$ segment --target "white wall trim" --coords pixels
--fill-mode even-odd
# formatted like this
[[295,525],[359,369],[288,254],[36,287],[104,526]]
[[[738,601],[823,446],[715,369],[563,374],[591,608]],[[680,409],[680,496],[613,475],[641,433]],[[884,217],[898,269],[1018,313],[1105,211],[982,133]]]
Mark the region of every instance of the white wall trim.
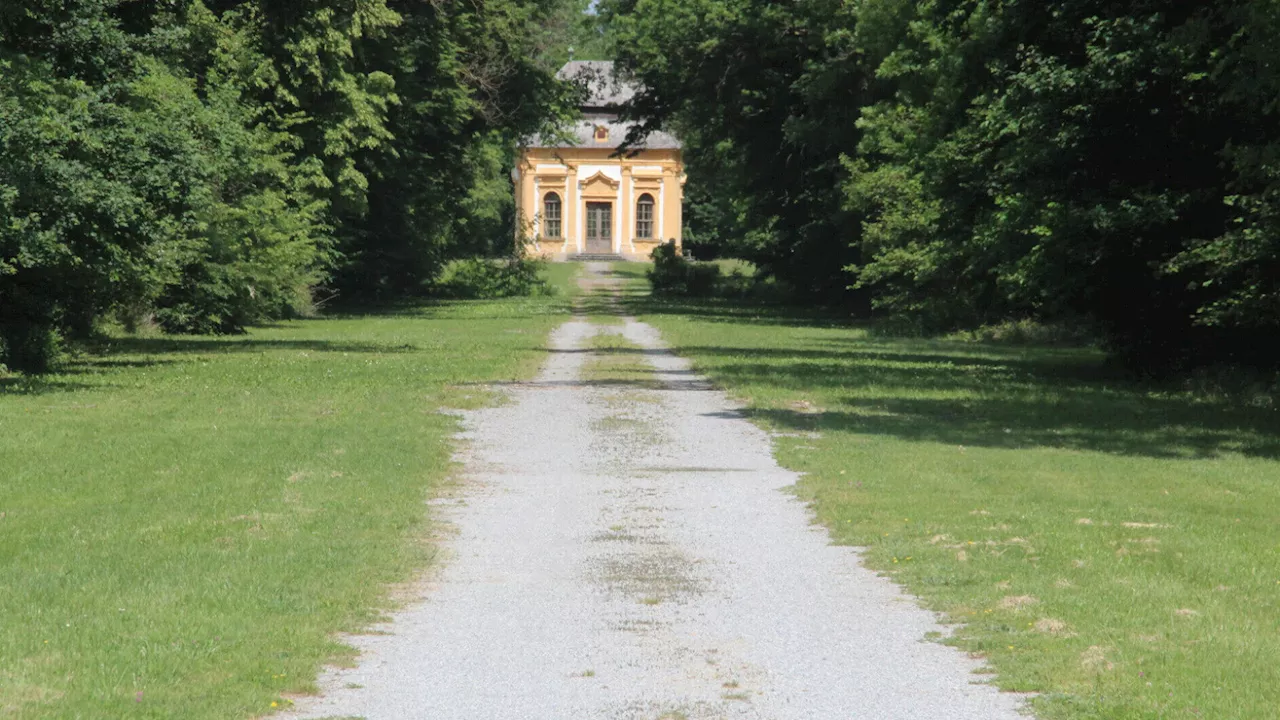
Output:
[[658,205],[655,209],[656,219],[657,239],[661,244],[667,240],[664,233],[664,225],[663,220],[665,216],[665,193],[666,183],[664,178],[660,186],[659,191]]
[[631,226],[626,229],[629,240],[630,253],[635,254],[636,250],[635,245],[635,231],[637,222],[636,211],[636,194],[634,178],[630,176],[628,178],[628,211],[631,216]]
[[584,164],[577,167],[577,176],[580,178],[589,178],[598,173],[602,174],[614,181],[621,182],[622,174],[620,165],[590,165]]
[[575,201],[575,206],[577,210],[578,227],[575,245],[576,245],[578,254],[584,252],[585,232],[585,216],[586,214],[585,199],[582,198],[583,182],[579,181],[575,178],[575,182],[577,189],[577,198]]
[[532,208],[532,231],[535,249],[540,251],[540,239],[545,202],[538,179],[534,176],[533,180],[534,208]]
[[620,252],[622,239],[621,234],[621,229],[622,209],[621,205],[623,198],[623,188],[620,174],[619,184],[615,193],[615,202],[613,212],[613,219],[614,232],[611,241],[611,249],[616,253]]

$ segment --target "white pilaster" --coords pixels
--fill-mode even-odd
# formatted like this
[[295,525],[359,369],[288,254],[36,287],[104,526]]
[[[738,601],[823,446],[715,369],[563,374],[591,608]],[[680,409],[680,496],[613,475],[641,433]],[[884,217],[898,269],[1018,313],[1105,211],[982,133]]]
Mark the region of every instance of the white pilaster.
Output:
[[614,227],[614,231],[611,240],[611,245],[613,252],[617,253],[621,251],[621,222],[623,214],[621,205],[623,198],[623,179],[619,184],[615,194],[615,204],[612,221]]
[[539,241],[541,234],[543,215],[545,208],[545,199],[542,195],[539,179],[535,176],[533,180],[534,207],[530,209],[532,217],[531,230],[535,247],[540,250]]
[[625,196],[628,202],[627,209],[631,222],[629,227],[624,229],[627,233],[629,247],[632,254],[636,252],[634,243],[635,237],[635,230],[638,219],[636,215],[636,202],[635,183],[633,175],[629,173],[627,175],[627,192]]
[[585,200],[581,199],[584,183],[577,181],[575,173],[575,181],[577,188],[577,199],[575,205],[577,212],[578,225],[576,242],[577,252],[581,253],[585,251],[585,227],[586,205]]
[[661,244],[667,240],[664,233],[664,226],[663,219],[665,215],[665,198],[666,178],[664,169],[664,174],[661,179],[659,190],[658,206],[654,209],[656,230],[657,228],[656,238]]

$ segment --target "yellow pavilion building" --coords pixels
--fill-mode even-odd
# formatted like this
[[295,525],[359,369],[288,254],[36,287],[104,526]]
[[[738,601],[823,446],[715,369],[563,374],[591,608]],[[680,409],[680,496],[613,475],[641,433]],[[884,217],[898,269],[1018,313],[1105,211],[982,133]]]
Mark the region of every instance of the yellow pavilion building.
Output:
[[533,137],[520,153],[512,175],[516,193],[518,242],[523,242],[529,254],[555,260],[608,258],[647,260],[654,247],[667,240],[681,245],[683,187],[685,180],[681,145],[675,137],[661,132],[651,133],[642,144],[619,155],[617,148],[624,141],[631,126],[619,120],[617,108],[634,94],[634,86],[616,77],[612,62],[571,61],[558,72],[559,78],[585,83],[590,92],[579,121],[570,129],[568,141]]

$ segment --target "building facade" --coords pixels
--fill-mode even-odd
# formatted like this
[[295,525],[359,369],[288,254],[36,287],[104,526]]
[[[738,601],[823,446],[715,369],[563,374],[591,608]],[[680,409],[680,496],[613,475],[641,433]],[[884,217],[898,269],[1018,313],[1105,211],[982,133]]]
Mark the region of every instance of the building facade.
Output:
[[619,154],[618,147],[626,138],[631,126],[618,120],[617,106],[631,97],[635,89],[614,77],[612,62],[577,61],[568,63],[559,73],[560,78],[585,83],[590,92],[579,121],[569,130],[567,138],[532,138],[520,154],[513,175],[516,193],[518,238],[529,254],[556,260],[570,259],[578,255],[616,255],[628,259],[647,260],[654,247],[667,240],[681,245],[683,188],[685,179],[680,142],[661,131],[650,134],[642,144]]

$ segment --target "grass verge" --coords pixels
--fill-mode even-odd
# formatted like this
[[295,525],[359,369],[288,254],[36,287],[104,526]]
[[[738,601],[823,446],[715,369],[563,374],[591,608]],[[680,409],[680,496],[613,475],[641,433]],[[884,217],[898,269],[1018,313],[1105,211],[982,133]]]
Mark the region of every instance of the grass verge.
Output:
[[[240,337],[117,337],[102,355],[76,362],[59,375],[38,379],[0,378],[0,667],[0,716],[8,718],[227,718],[256,716],[287,705],[289,695],[310,692],[322,663],[349,655],[334,633],[360,630],[388,607],[387,586],[409,578],[431,558],[423,501],[450,473],[450,442],[456,423],[440,409],[486,401],[470,384],[528,378],[542,359],[546,332],[566,318],[570,297],[446,303],[392,313],[284,323]],[[569,287],[575,265],[549,268],[558,286]]]
[[615,384],[622,386],[649,387],[655,386],[652,366],[645,360],[642,349],[618,333],[610,332],[606,330],[594,336],[590,343],[591,354],[582,370],[582,379],[588,382],[603,385]]
[[995,346],[969,342],[883,340],[820,316],[737,302],[668,302],[632,296],[629,310],[661,329],[667,342],[710,378],[746,402],[755,421],[778,434],[775,452],[785,466],[805,473],[797,488],[839,543],[866,546],[866,564],[889,575],[958,626],[950,642],[989,661],[1004,689],[1041,693],[1030,702],[1042,719],[1272,718],[1280,704],[1280,427],[1275,409],[1242,406],[1186,393],[1138,385],[1107,374],[1099,354],[1091,350]]

